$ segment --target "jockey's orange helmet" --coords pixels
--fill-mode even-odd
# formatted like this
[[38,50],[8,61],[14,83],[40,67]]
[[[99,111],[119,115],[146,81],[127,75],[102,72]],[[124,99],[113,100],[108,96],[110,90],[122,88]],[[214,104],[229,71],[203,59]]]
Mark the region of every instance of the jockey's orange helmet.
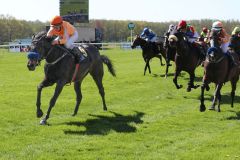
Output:
[[222,22],[218,21],[214,22],[212,25],[212,29],[216,30],[220,30],[224,27],[223,26]]
[[50,26],[54,26],[61,25],[63,21],[63,20],[61,16],[57,16],[53,17],[53,18],[50,23],[52,25]]
[[187,26],[187,24],[185,20],[181,20],[178,24],[177,30],[178,29],[186,28]]

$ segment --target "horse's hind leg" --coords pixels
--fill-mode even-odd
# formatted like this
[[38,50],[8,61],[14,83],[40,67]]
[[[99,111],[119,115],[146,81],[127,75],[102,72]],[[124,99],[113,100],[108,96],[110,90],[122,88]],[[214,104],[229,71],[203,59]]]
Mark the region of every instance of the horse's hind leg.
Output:
[[36,113],[38,118],[42,117],[43,113],[41,109],[41,93],[43,88],[49,86],[53,85],[54,84],[50,82],[46,79],[45,79],[38,85],[37,90],[37,102],[36,100],[37,111]]
[[59,81],[56,86],[54,94],[50,101],[48,110],[46,115],[40,122],[41,125],[45,125],[47,123],[47,119],[49,118],[51,110],[55,104],[57,99],[60,94],[62,90],[64,85],[65,85],[65,81]]
[[81,82],[77,81],[79,82],[74,82],[74,88],[76,95],[76,103],[74,111],[75,112],[71,115],[74,116],[77,114],[79,107],[80,104],[82,99],[81,86]]
[[90,72],[90,73],[92,76],[97,86],[102,99],[103,105],[103,110],[107,110],[106,104],[105,101],[105,95],[104,88],[102,83],[103,75],[103,68],[100,69],[99,67],[99,70],[95,70],[95,71],[94,73]]
[[160,64],[162,66],[166,65],[164,64],[163,64],[162,60],[162,56],[160,55],[159,54]]

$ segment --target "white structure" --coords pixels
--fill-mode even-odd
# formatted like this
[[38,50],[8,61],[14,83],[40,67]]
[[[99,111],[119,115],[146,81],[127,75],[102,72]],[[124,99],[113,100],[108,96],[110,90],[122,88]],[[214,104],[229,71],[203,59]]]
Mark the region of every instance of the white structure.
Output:
[[24,52],[28,51],[28,48],[31,44],[31,39],[18,39],[13,42],[9,42],[9,52]]

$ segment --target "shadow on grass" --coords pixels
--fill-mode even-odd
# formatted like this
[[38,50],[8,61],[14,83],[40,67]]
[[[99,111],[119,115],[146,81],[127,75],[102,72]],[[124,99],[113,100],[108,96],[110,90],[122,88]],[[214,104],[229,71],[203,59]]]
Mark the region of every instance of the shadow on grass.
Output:
[[[221,103],[223,104],[227,104],[231,105],[231,95],[229,94],[225,94],[220,98],[222,98]],[[240,96],[235,95],[234,100],[234,105],[237,105],[235,104],[240,103]],[[213,94],[211,97],[207,96],[206,98],[205,96],[205,101],[209,101],[212,102],[213,100]],[[200,94],[198,98],[200,101],[200,96],[201,98]]]
[[65,130],[64,132],[65,134],[76,135],[104,135],[108,134],[111,130],[113,130],[117,132],[129,133],[130,132],[136,132],[136,127],[133,126],[129,123],[134,123],[139,124],[144,122],[140,119],[143,117],[144,113],[142,112],[137,112],[137,110],[135,115],[127,115],[127,116],[112,112],[114,116],[108,117],[110,116],[94,115],[90,114],[88,115],[94,117],[94,119],[88,119],[87,121],[83,122],[67,122],[66,125],[73,126],[71,125],[75,126],[82,127],[82,126],[86,128],[84,131],[74,130]]
[[240,120],[240,111],[236,112],[237,111],[230,111],[233,112],[237,115],[236,116],[232,116],[225,118],[228,120]]
[[[200,77],[196,76],[194,79],[194,83],[195,83],[198,82],[196,83],[202,82],[202,77]],[[188,77],[184,77],[184,80],[189,81],[190,77],[189,79],[189,75]]]

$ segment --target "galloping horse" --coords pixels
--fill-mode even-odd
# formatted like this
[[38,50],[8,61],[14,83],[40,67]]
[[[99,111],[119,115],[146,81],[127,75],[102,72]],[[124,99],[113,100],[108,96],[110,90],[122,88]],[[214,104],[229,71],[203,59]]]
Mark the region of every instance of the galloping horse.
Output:
[[[211,36],[211,48],[208,49],[208,52],[206,60],[204,63],[204,71],[203,82],[201,88],[200,111],[202,112],[206,110],[206,108],[204,104],[204,89],[209,90],[209,83],[214,82],[216,87],[213,101],[212,102],[212,106],[208,109],[211,110],[215,110],[216,101],[218,106],[218,107],[217,111],[220,112],[221,92],[220,92],[222,87],[225,82],[230,81],[231,83],[232,90],[231,91],[231,107],[233,107],[234,97],[235,95],[236,85],[239,79],[239,75],[240,71],[238,67],[239,66],[231,66],[231,63],[229,58],[228,55],[223,53],[220,47],[219,37],[219,33],[216,31],[212,31]],[[234,51],[230,50],[229,51],[235,59],[239,59],[237,55]]]
[[188,83],[187,91],[190,92],[192,88],[196,88],[200,86],[198,85],[194,86],[195,71],[196,67],[201,64],[200,52],[198,48],[192,44],[191,44],[185,40],[184,33],[177,31],[172,33],[171,33],[169,37],[169,43],[170,47],[172,47],[176,48],[175,63],[175,73],[173,81],[177,89],[183,88],[182,87],[182,85],[178,85],[177,79],[181,71],[185,71],[190,75],[190,79]]
[[36,104],[37,108],[37,117],[42,117],[43,113],[40,107],[41,105],[41,92],[44,87],[51,86],[56,83],[56,86],[54,94],[50,101],[48,110],[46,116],[39,123],[43,125],[46,124],[50,114],[51,110],[54,106],[56,101],[62,90],[65,85],[69,83],[74,82],[74,87],[76,95],[76,102],[75,109],[73,115],[74,117],[77,113],[82,99],[81,86],[82,81],[89,72],[97,85],[100,94],[102,98],[103,105],[103,109],[107,110],[105,99],[105,95],[104,88],[102,82],[104,72],[103,67],[103,63],[107,65],[109,72],[115,77],[115,71],[112,64],[110,60],[107,56],[101,55],[96,47],[90,44],[86,44],[81,46],[81,50],[87,53],[87,57],[84,62],[80,63],[80,67],[78,70],[74,68],[76,67],[75,61],[71,53],[67,49],[62,46],[58,45],[52,46],[51,43],[53,39],[46,37],[46,32],[40,32],[35,36],[33,37],[32,42],[31,50],[33,55],[29,55],[29,60],[27,65],[28,69],[33,71],[42,59],[46,59],[46,63],[44,67],[45,77],[43,81],[38,85],[37,90],[37,100]]
[[[134,40],[132,45],[131,46],[132,49],[137,48],[135,47],[140,46],[142,50],[142,55],[145,62],[146,63],[144,69],[144,75],[145,75],[147,68],[149,72],[151,75],[151,70],[149,62],[152,58],[156,57],[160,59],[160,63],[162,67],[164,64],[162,62],[162,57],[160,53],[160,47],[159,45],[162,45],[162,43],[159,43],[158,46],[158,49],[153,49],[154,46],[138,35],[137,34]],[[154,50],[159,50],[157,51]]]

